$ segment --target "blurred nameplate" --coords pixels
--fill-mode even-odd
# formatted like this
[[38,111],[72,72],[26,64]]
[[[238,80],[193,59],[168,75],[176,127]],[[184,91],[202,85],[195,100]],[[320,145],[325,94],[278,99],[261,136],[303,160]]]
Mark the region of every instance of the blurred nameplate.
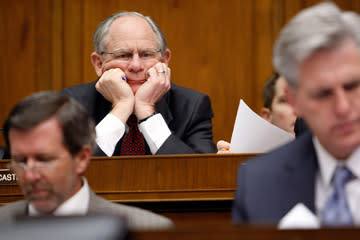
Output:
[[16,176],[10,169],[5,166],[7,165],[2,162],[0,165],[0,185],[18,185]]

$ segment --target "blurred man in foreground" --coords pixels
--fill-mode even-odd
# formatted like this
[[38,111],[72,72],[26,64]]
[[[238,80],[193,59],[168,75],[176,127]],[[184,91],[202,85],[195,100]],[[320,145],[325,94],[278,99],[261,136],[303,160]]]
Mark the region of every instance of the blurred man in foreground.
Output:
[[83,107],[73,99],[49,91],[34,94],[24,99],[15,106],[6,120],[4,125],[6,142],[12,158],[10,167],[15,173],[26,200],[9,204],[0,208],[0,222],[12,222],[17,215],[34,216],[51,214],[56,216],[67,215],[83,215],[96,213],[121,215],[126,218],[130,229],[151,229],[171,227],[172,223],[166,218],[144,210],[119,204],[114,204],[98,196],[92,191],[83,175],[89,163],[92,151],[95,146],[95,125]]
[[317,218],[320,224],[326,226],[351,226],[360,224],[360,106],[360,38],[359,34],[360,22],[357,15],[354,24],[349,24],[345,13],[332,3],[326,2],[304,10],[297,15],[282,29],[274,47],[273,62],[274,66],[288,82],[289,86],[287,98],[298,116],[303,118],[311,131],[303,134],[294,141],[272,152],[248,161],[240,166],[238,174],[238,184],[233,207],[233,223],[248,222],[253,223],[257,222],[276,223],[294,208],[300,204],[312,212]]

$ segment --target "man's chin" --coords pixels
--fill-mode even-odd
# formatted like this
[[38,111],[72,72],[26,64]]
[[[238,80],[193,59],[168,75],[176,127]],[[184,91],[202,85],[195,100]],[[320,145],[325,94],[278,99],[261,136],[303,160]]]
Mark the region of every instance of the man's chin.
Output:
[[31,201],[30,201],[33,207],[40,213],[44,214],[48,214],[53,213],[57,206],[57,204],[51,201],[47,200],[33,200]]
[[134,95],[136,94],[137,90],[141,87],[143,83],[137,82],[138,83],[130,84],[130,86]]
[[346,159],[360,146],[360,136],[356,136],[352,135],[354,136],[343,136],[341,137],[339,136],[331,138],[334,139],[331,144],[328,145],[327,151],[331,153],[339,160]]
[[44,213],[48,213],[53,211],[56,207],[56,205],[57,205],[55,200],[51,198],[51,194],[49,191],[45,190],[32,190],[31,192],[26,194],[26,197],[28,200],[38,212]]
[[344,149],[348,149],[348,151],[352,151],[356,148],[360,146],[360,136],[352,135],[353,136],[347,135],[349,136],[343,136],[341,139],[341,137],[338,139],[340,148]]

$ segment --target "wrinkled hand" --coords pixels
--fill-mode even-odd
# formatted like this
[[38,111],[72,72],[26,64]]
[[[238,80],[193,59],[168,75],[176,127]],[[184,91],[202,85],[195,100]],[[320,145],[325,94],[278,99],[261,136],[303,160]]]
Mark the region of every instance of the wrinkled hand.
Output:
[[111,113],[118,117],[119,119],[125,123],[128,118],[133,111],[134,107],[134,95],[128,83],[121,78],[126,76],[121,69],[117,68],[113,68],[108,70],[104,72],[98,81],[95,86],[97,91],[104,96],[104,98],[111,102],[113,107]]
[[135,97],[135,105],[134,109],[136,115],[139,120],[143,119],[147,117],[155,112],[155,105],[170,88],[170,68],[168,68],[166,64],[162,63],[158,63],[148,70],[147,75],[147,80],[137,91]]
[[216,153],[221,154],[226,154],[233,153],[230,150],[230,143],[223,140],[221,140],[217,142],[217,146],[218,152]]

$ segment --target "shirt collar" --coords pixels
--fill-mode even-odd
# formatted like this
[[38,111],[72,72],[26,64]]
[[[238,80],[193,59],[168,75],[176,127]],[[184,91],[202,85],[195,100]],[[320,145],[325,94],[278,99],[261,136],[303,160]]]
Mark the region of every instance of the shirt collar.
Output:
[[335,158],[328,152],[325,149],[320,143],[317,137],[315,135],[313,138],[314,147],[316,152],[319,165],[320,175],[323,182],[327,185],[331,185],[331,180],[336,167],[341,166],[346,166],[353,174],[356,178],[360,178],[360,146],[356,148],[356,150],[352,153],[348,159],[344,160],[338,160]]
[[[59,206],[53,213],[54,216],[77,215],[84,215],[87,213],[89,205],[90,197],[90,189],[88,184],[86,178],[82,177],[83,186],[81,188],[77,193],[70,198],[68,199]],[[34,207],[30,202],[29,207],[29,215],[32,216],[36,216],[41,214],[34,208]]]

